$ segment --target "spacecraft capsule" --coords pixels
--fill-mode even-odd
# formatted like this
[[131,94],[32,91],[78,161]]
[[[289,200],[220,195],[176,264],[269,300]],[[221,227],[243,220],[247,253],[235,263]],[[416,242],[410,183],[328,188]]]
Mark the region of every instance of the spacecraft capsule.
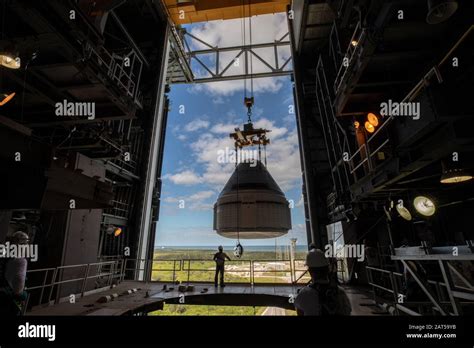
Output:
[[291,227],[291,217],[289,204],[281,190],[264,165],[259,160],[248,163],[240,163],[222,190],[214,206],[214,229],[219,235],[229,238],[252,239],[275,238],[286,234]]

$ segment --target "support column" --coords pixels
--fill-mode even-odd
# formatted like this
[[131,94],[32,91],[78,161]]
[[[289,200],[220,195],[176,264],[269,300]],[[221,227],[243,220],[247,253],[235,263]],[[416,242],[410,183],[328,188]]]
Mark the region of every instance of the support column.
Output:
[[305,108],[305,104],[303,99],[302,78],[300,67],[299,57],[295,47],[296,44],[294,34],[293,25],[290,20],[288,24],[290,40],[291,52],[293,59],[293,68],[294,88],[293,88],[295,104],[296,118],[302,167],[304,187],[303,192],[305,207],[305,212],[307,235],[307,240],[308,244],[315,243],[317,247],[321,247],[319,240],[316,235],[317,224],[315,215],[315,211],[312,206],[313,202],[312,196],[314,193],[311,177],[312,175],[310,161],[308,157],[309,153],[309,146],[305,140],[307,137],[304,130]]
[[170,29],[167,24],[164,35],[164,44],[158,81],[155,90],[156,92],[154,100],[153,115],[153,122],[150,149],[147,160],[148,164],[145,179],[145,186],[139,229],[139,238],[137,254],[137,258],[142,260],[137,263],[140,269],[148,268],[137,272],[138,276],[138,280],[149,280],[151,273],[151,265],[144,261],[153,257],[154,239],[155,233],[152,229],[152,205],[153,193],[156,182],[156,177],[158,170],[158,164],[162,162],[158,159],[163,155],[159,150],[159,146],[163,132],[161,128],[166,127],[164,120],[164,112],[166,76],[170,48],[168,39],[169,37]]

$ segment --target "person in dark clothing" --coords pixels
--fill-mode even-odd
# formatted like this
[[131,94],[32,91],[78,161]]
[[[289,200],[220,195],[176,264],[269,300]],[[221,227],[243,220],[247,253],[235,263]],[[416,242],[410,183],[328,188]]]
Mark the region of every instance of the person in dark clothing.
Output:
[[[21,315],[21,311],[27,296],[26,292],[24,291],[25,285],[27,266],[27,260],[23,257],[19,257],[15,258],[0,258],[0,317],[4,317],[17,316]],[[16,231],[11,238],[10,243],[18,246],[29,243],[29,236],[25,233],[21,231]]]
[[294,305],[298,316],[337,315],[350,315],[352,308],[348,297],[343,288],[338,286],[337,283],[331,285],[331,275],[330,264],[325,255],[320,249],[313,248],[308,253],[306,259],[306,265],[311,278],[311,283],[300,289],[294,301]]
[[226,253],[223,252],[223,248],[224,247],[220,246],[218,248],[218,252],[214,255],[213,259],[216,263],[215,281],[214,282],[216,288],[218,285],[218,281],[219,275],[220,273],[220,286],[223,287],[225,286],[224,281],[224,273],[225,259],[231,260]]

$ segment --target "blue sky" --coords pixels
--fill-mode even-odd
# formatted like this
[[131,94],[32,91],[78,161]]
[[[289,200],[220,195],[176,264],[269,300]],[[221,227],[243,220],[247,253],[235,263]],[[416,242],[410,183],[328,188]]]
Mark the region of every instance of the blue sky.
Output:
[[[213,216],[213,206],[221,190],[234,169],[234,163],[221,163],[218,159],[218,150],[233,149],[233,142],[229,135],[235,127],[241,127],[247,120],[246,110],[243,104],[244,92],[244,80],[204,84],[186,85],[172,85],[170,94],[171,108],[168,119],[162,175],[163,181],[159,222],[157,226],[155,246],[170,246],[217,245],[234,246],[237,241],[219,236],[212,228]],[[306,244],[305,222],[301,193],[302,179],[295,116],[292,111],[294,102],[290,77],[259,78],[254,81],[255,103],[253,115],[254,126],[273,130],[269,135],[271,143],[267,148],[268,169],[286,195],[287,200],[294,200],[294,207],[291,211],[293,228],[287,235],[276,239],[277,246],[289,244],[289,238],[297,238],[299,245]],[[188,28],[196,35],[210,43],[225,46],[236,44],[234,35],[224,35],[225,30],[240,30],[241,21],[235,20],[210,22]],[[267,37],[260,35],[258,40],[265,41],[272,40],[286,30],[286,26],[279,16],[258,16],[252,21],[258,26],[274,29],[264,30]],[[275,245],[275,239],[242,240],[242,245]],[[281,52],[280,58],[284,60],[287,53]],[[212,63],[212,56],[207,62]]]

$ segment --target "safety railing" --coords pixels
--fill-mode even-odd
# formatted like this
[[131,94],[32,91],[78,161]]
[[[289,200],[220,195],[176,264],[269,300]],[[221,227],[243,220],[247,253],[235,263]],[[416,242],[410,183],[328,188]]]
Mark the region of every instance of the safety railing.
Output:
[[120,201],[114,200],[112,200],[111,203],[114,207],[110,208],[104,210],[104,214],[107,214],[112,216],[117,217],[127,218],[129,214],[129,204]]
[[356,27],[350,40],[344,56],[342,61],[337,72],[333,87],[336,94],[340,88],[346,77],[346,74],[349,68],[353,63],[358,55],[361,51],[362,45],[367,36],[366,29],[361,27],[361,22],[359,21]]
[[[288,284],[308,281],[310,276],[306,274],[306,268],[304,265],[304,260],[272,260],[234,260],[225,262],[225,282],[230,283],[240,283],[257,284],[261,283],[284,284]],[[151,280],[162,282],[201,282],[206,283],[214,281],[215,269],[215,262],[208,259],[176,259],[174,260],[153,260],[151,270]],[[139,269],[126,267],[125,270],[146,270],[145,266]]]
[[99,68],[103,70],[109,79],[115,83],[118,88],[119,88],[132,99],[137,106],[141,107],[143,98],[138,87],[140,83],[143,66],[143,62],[133,49],[129,52],[122,56],[110,52],[104,47],[95,47],[91,42],[86,42],[83,49],[84,58],[93,61]]
[[338,68],[341,61],[342,51],[341,53],[340,42],[337,27],[337,20],[334,20],[331,29],[329,39],[329,56],[332,60],[334,65],[334,71],[338,71]]
[[[30,299],[34,299],[35,305],[49,305],[58,303],[72,294],[82,297],[90,291],[106,288],[124,281],[126,277],[135,280],[145,274],[144,279],[147,279],[146,274],[147,269],[151,271],[150,281],[163,282],[194,282],[207,283],[214,282],[215,262],[208,259],[175,259],[171,260],[159,259],[148,260],[142,259],[113,259],[94,263],[62,266],[57,267],[28,270],[26,291],[29,295],[25,309]],[[296,284],[307,283],[310,279],[305,266],[305,260],[235,260],[225,262],[225,279],[226,283],[247,284]],[[67,292],[62,286],[70,285]],[[35,281],[32,285],[32,279]]]
[[[105,261],[86,264],[60,266],[55,268],[47,268],[27,270],[27,279],[43,280],[38,284],[32,284],[28,281],[25,289],[28,294],[30,300],[33,296],[37,296],[37,304],[50,304],[51,302],[58,303],[61,301],[61,287],[67,284],[71,286],[71,294],[83,296],[87,292],[88,288],[100,288],[109,286],[113,283],[114,279],[123,279],[123,272],[124,260],[116,260],[112,261]],[[43,273],[43,277],[35,275]],[[89,283],[94,280],[93,286]]]

